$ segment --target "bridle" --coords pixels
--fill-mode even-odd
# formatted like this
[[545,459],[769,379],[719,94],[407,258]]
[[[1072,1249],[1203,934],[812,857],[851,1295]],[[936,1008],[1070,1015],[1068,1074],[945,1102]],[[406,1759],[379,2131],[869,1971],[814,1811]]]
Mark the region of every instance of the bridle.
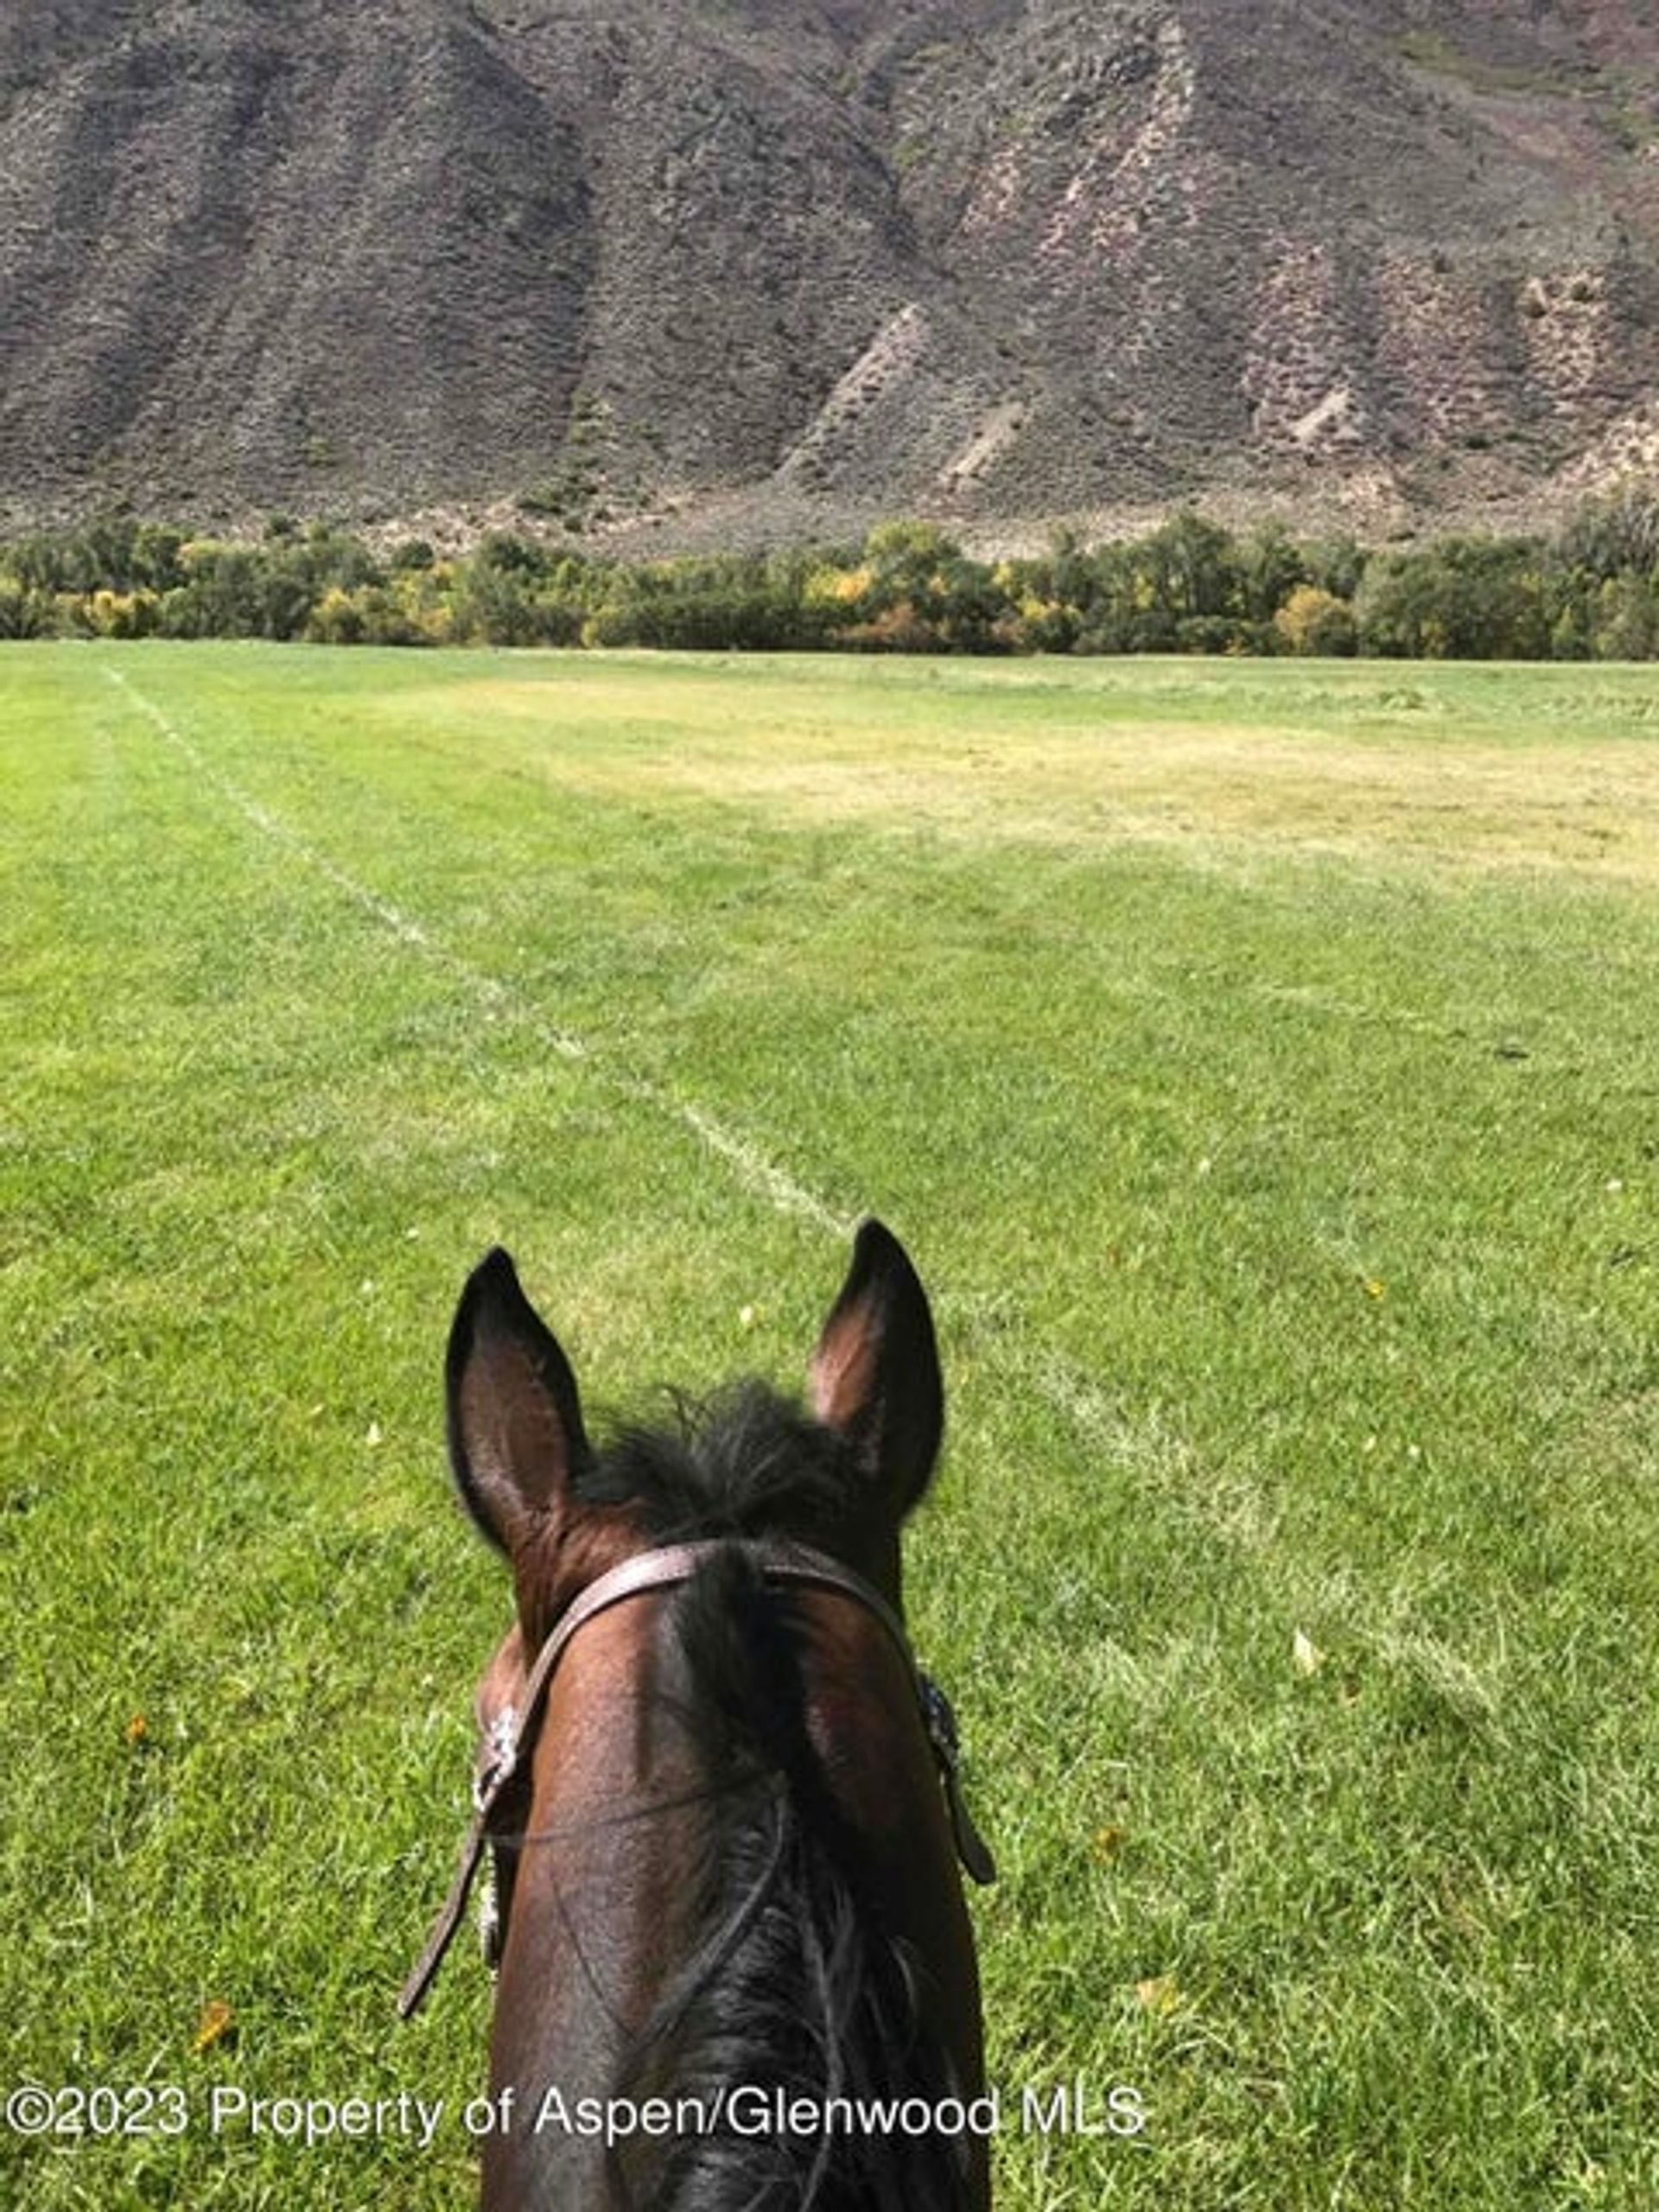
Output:
[[902,1622],[885,1597],[861,1575],[824,1554],[797,1544],[714,1538],[661,1547],[637,1554],[589,1584],[560,1615],[538,1652],[518,1705],[505,1707],[493,1719],[486,1738],[487,1758],[474,1780],[474,1810],[449,1891],[397,2002],[400,2018],[409,2018],[423,2000],[457,1930],[486,1848],[496,1841],[493,1821],[533,1741],[549,1685],[560,1659],[579,1630],[597,1615],[635,1596],[683,1584],[715,1557],[741,1556],[770,1585],[823,1588],[850,1599],[879,1620],[903,1660],[941,1779],[957,1851],[965,1870],[981,1885],[995,1880],[995,1862],[969,1815],[960,1788],[958,1737],[952,1707],[942,1689],[918,1666]]

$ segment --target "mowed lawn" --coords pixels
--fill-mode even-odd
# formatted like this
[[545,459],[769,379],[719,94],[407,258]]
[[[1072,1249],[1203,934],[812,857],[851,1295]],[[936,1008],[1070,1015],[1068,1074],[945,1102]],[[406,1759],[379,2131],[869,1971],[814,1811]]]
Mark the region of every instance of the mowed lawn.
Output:
[[[451,1306],[474,1259],[506,1242],[602,1416],[747,1370],[796,1380],[865,1211],[904,1236],[934,1295],[950,1401],[946,1463],[907,1547],[915,1639],[956,1700],[1000,1885],[976,1898],[1006,2212],[1629,2209],[1659,2204],[1659,671],[1185,662],[1011,664],[56,646],[1,652],[0,1661],[4,1681],[1,2083],[121,2094],[0,2131],[0,2202],[40,2212],[144,2206],[411,2212],[467,2202],[474,2161],[461,2110],[483,2087],[489,1992],[464,1943],[412,2026],[391,2005],[445,1885],[464,1819],[472,1684],[508,1612],[504,1578],[448,1501],[438,1378]],[[385,2100],[367,2139],[292,2140],[290,2100]],[[1115,2088],[1140,2093],[1138,2138],[1042,2128],[1065,2083],[1098,2125]],[[397,2097],[443,2107],[429,2144]]]

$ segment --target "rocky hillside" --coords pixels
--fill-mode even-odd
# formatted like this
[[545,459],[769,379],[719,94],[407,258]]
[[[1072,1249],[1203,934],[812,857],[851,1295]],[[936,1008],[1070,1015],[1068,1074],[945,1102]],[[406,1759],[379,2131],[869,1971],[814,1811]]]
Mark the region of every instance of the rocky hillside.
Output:
[[530,501],[589,535],[791,534],[905,509],[985,530],[1188,496],[1348,513],[1360,524],[1532,510],[1659,459],[1659,19],[1632,0],[10,0],[0,16],[0,516],[63,514],[111,502],[235,518],[279,505],[363,518]]

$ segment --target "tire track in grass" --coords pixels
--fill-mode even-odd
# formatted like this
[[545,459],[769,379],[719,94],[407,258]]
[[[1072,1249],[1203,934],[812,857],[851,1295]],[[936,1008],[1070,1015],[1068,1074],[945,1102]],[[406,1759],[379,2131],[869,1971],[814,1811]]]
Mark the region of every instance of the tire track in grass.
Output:
[[743,1186],[781,1213],[798,1215],[843,1239],[851,1235],[856,1217],[844,1215],[791,1174],[757,1144],[694,1101],[645,1077],[602,1063],[587,1039],[548,1020],[524,995],[466,959],[415,917],[346,870],[220,770],[124,671],[105,665],[100,671],[217,795],[264,837],[279,846],[343,894],[405,947],[447,971],[486,1005],[516,1020],[561,1058],[586,1066],[627,1101],[650,1107],[677,1123],[732,1169]]

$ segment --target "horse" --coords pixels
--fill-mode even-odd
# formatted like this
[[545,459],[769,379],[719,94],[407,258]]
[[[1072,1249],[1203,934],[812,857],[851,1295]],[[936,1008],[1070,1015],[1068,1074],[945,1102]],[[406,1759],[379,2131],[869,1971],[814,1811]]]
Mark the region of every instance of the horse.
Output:
[[453,1321],[446,1367],[448,1448],[461,1501],[512,1568],[516,1617],[480,1684],[474,1820],[450,1896],[399,2004],[418,2004],[455,1929],[480,1860],[492,1859],[494,1897],[486,1943],[497,1975],[480,2176],[483,2211],[986,2212],[990,2197],[979,1976],[957,1859],[980,1881],[995,1871],[962,1802],[949,1703],[916,1665],[902,1620],[900,1526],[928,1487],[943,1433],[944,1392],[928,1298],[899,1240],[867,1220],[809,1364],[809,1412],[758,1382],[741,1383],[658,1427],[625,1427],[600,1451],[588,1443],[573,1369],[499,1248],[471,1274]]

